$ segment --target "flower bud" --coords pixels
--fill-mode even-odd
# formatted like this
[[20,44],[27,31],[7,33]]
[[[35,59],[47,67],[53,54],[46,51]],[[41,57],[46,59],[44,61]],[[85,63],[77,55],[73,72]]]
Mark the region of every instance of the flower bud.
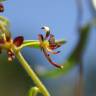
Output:
[[4,7],[2,3],[0,3],[0,12],[4,12]]

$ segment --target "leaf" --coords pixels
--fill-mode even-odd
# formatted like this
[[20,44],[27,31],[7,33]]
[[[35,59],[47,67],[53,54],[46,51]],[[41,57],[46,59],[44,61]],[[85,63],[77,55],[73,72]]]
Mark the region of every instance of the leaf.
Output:
[[3,2],[7,0],[5,0],[0,0],[0,2]]

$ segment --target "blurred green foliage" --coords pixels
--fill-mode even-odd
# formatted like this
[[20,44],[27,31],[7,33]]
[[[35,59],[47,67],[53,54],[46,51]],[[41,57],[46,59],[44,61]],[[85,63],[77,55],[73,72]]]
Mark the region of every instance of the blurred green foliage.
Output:
[[14,61],[10,63],[9,61],[8,63],[7,57],[4,53],[4,51],[1,55],[0,53],[0,96],[27,96],[28,92],[29,88],[30,89],[33,84],[33,83],[30,78],[22,67],[17,60],[14,60]]
[[0,2],[7,1],[5,0],[0,0]]

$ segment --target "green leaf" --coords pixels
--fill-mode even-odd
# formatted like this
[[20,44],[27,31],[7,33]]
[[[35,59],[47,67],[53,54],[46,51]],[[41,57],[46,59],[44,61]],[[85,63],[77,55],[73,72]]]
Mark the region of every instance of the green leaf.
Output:
[[7,0],[5,0],[0,0],[0,2],[3,2]]

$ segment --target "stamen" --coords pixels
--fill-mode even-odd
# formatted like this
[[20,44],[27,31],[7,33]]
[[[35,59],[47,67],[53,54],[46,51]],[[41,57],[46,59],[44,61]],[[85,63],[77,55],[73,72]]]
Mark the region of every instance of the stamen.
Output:
[[43,47],[43,52],[48,61],[54,66],[58,68],[61,68],[62,70],[63,66],[61,65],[59,65],[51,60],[50,56],[49,56],[44,48]]
[[[58,68],[61,68],[62,70],[63,66],[61,65],[59,65],[51,60],[50,55],[46,52],[49,52],[53,54],[57,54],[61,52],[59,51],[55,52],[51,50],[57,49],[55,48],[59,47],[59,43],[58,46],[55,42],[55,40],[54,35],[50,34],[46,34],[46,35],[45,39],[44,38],[42,34],[39,34],[38,37],[40,43],[40,47],[42,50],[45,56],[50,63],[54,66]],[[51,36],[50,37],[48,41],[49,41],[49,46],[45,45],[44,47],[43,42],[45,40],[48,38],[47,36]]]
[[50,49],[47,47],[46,46],[47,51],[53,54],[57,54],[61,52],[59,51],[55,52]]
[[57,49],[57,45],[55,44],[49,44],[49,48],[52,50]]

